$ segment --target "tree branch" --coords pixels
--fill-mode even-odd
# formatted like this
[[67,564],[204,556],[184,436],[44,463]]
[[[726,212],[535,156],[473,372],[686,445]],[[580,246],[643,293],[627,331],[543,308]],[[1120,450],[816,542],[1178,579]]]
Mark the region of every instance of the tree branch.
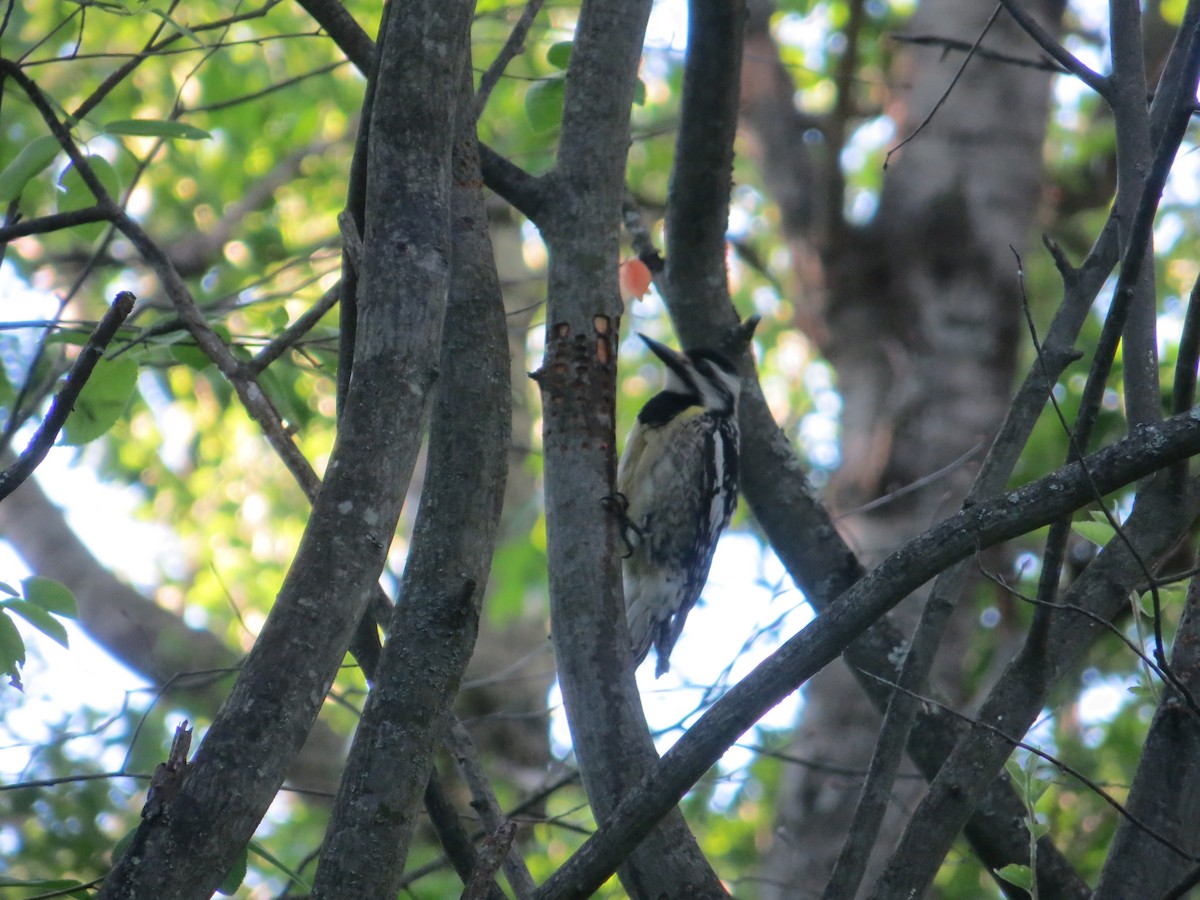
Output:
[[1200,276],[1194,283],[1190,294],[1179,341],[1172,395],[1172,412],[1177,413],[1185,411],[1195,404],[1197,370],[1200,365]]
[[[1093,623],[1081,625],[1073,606],[1081,607],[1109,619],[1127,605],[1129,591],[1144,580],[1141,559],[1155,559],[1171,548],[1195,516],[1198,501],[1194,491],[1182,500],[1169,472],[1144,485],[1126,527],[1131,545],[1121,536],[1115,538],[1064,594],[1062,603],[1073,608],[1048,611],[1043,628],[1035,628],[986,700],[976,718],[1009,734],[1023,734],[1042,711],[1049,691],[1104,630]],[[874,889],[886,896],[903,896],[911,889],[918,897],[927,887],[991,777],[999,772],[1012,747],[990,731],[974,730],[961,740],[931,784]],[[1087,472],[1099,474],[1093,462],[1141,435],[1146,438],[1158,431],[1157,427],[1145,426],[1131,437],[1085,459],[1086,467],[1076,463],[1066,469],[1078,471],[1085,484]],[[1163,428],[1184,421],[1180,416],[1166,421]]]
[[[1162,187],[1174,156],[1174,146],[1164,158],[1162,142],[1156,155],[1150,127],[1140,5],[1136,0],[1112,0],[1109,5],[1109,39],[1112,73],[1108,80],[1116,146],[1117,186],[1115,205],[1119,218],[1122,253],[1122,284],[1115,293],[1110,315],[1116,314],[1119,328],[1114,328],[1124,343],[1123,360],[1124,398],[1128,418],[1135,424],[1161,419],[1156,332],[1157,319],[1152,224]],[[1154,192],[1149,225],[1138,217],[1157,174],[1152,167],[1159,167],[1161,180]],[[1107,355],[1108,344],[1103,339],[1097,353],[1098,366],[1106,374],[1111,362],[1100,354],[1101,347]],[[1195,79],[1189,100],[1194,107]],[[1116,299],[1123,287],[1123,297]]]
[[739,320],[729,299],[725,247],[729,202],[732,187],[733,143],[738,123],[739,75],[741,68],[745,12],[741,5],[714,0],[690,0],[688,23],[688,47],[683,79],[680,120],[666,210],[666,241],[665,296],[682,344],[686,347],[702,346],[697,336],[695,309],[702,307],[728,327]]
[[98,207],[90,207],[61,213],[56,213],[24,220],[0,228],[0,245],[6,244],[16,239],[30,235],[48,233],[67,229],[86,224],[109,221],[110,213]]
[[[620,217],[635,78],[650,4],[649,0],[583,2],[566,79],[562,130],[556,169],[542,180],[557,198],[538,224],[550,250],[545,359],[536,377],[543,398],[545,502],[552,632],[567,715],[585,789],[597,819],[604,822],[641,773],[654,764],[656,752],[643,715],[631,664],[620,582],[620,544],[615,518],[604,514],[601,499],[612,494],[616,468],[614,432],[617,331],[622,310],[617,281]],[[727,895],[677,810],[641,846],[627,845],[620,875],[632,897],[685,896],[703,898]]]
[[[1152,820],[1168,831],[1167,837],[1194,857],[1200,849],[1197,831],[1189,825],[1195,822],[1200,808],[1200,771],[1191,766],[1177,766],[1178,759],[1194,759],[1200,752],[1200,718],[1190,711],[1179,689],[1169,684],[1162,694],[1148,732],[1126,804],[1135,820]],[[1094,900],[1112,900],[1132,896],[1161,897],[1187,872],[1187,862],[1158,840],[1154,840],[1125,819],[1119,823],[1097,886]],[[1188,589],[1183,615],[1175,639],[1171,667],[1182,688],[1193,695],[1200,691],[1200,581],[1193,577]]]
[[[440,366],[442,377],[435,406],[423,492],[397,607],[350,753],[346,777],[335,804],[313,887],[316,896],[393,896],[397,892],[421,801],[433,769],[433,755],[449,724],[449,710],[474,645],[504,491],[506,462],[502,452],[510,431],[507,342],[501,298],[479,184],[468,75],[467,16],[462,16],[459,52],[456,93],[431,99],[456,115],[450,214],[452,225],[449,298]],[[402,19],[393,17],[383,47],[406,36]],[[380,67],[380,94],[412,81],[398,80]],[[395,3],[388,15],[409,16]]]
[[1089,68],[1069,51],[1015,0],[1000,0],[1001,4],[1017,23],[1041,49],[1057,62],[1067,72],[1073,75],[1106,100],[1111,101],[1111,88],[1107,79]]
[[[1092,501],[1094,493],[1084,468],[1076,462],[1018,489],[962,510],[892,554],[806,627],[733,687],[672,747],[585,845],[539,890],[538,897],[583,896],[603,883],[620,859],[623,847],[644,832],[691,787],[731,744],[761,716],[834,658],[887,611],[936,573],[978,551],[1024,533]],[[1172,417],[1158,426],[1146,426],[1085,459],[1099,489],[1107,493],[1200,452],[1200,413]]]
[[[484,827],[492,834],[511,826],[515,830],[516,826],[503,812],[479,761],[471,735],[460,721],[456,719],[450,724],[447,743],[469,787],[472,797],[471,805],[479,814]],[[527,900],[535,894],[536,886],[520,855],[506,848],[502,861],[493,868],[493,875],[502,865],[510,885],[519,900]]]
[[483,110],[492,91],[512,59],[524,49],[524,42],[545,0],[527,0],[523,10],[504,44],[486,71],[482,73],[473,103],[472,118],[477,121]]
[[0,501],[7,497],[30,476],[45,457],[61,430],[105,349],[132,310],[137,297],[127,291],[121,291],[99,322],[72,365],[60,390],[51,403],[50,409],[25,450],[15,462],[0,474]]
[[[755,379],[743,379],[742,425],[743,493],[789,573],[816,609],[821,611],[863,574],[860,564],[838,534],[826,510],[818,504],[789,443],[772,418]],[[972,845],[990,869],[1022,858],[1028,847],[1028,836],[1019,823],[1023,806],[1007,781],[997,780],[967,829]],[[1098,290],[1116,259],[1115,223],[1104,232],[1107,237],[1076,275],[1067,279],[1067,297],[1047,338],[1047,348],[1054,347],[1056,373],[1077,356],[1071,347]],[[984,465],[997,470],[980,480],[989,493],[1003,487],[1045,401],[1047,389],[1041,371],[1035,367]],[[890,693],[862,673],[889,673],[888,679],[897,678],[894,662],[908,651],[907,638],[887,620],[882,620],[846,650],[846,659],[860,684],[878,707],[886,707]],[[926,777],[931,779],[962,731],[958,724],[934,710],[921,709],[907,749]],[[689,343],[710,346],[718,342],[727,322],[723,303],[719,301],[710,310],[698,304],[674,319]],[[1047,876],[1064,895],[1083,896],[1088,888],[1051,844],[1045,848],[1038,877]],[[798,201],[789,194],[778,199],[792,236],[806,227],[795,219]],[[790,109],[791,89],[779,92],[789,101],[773,115],[760,115],[759,129],[775,128]],[[764,151],[769,157],[777,139],[766,137]],[[796,157],[795,142],[785,142],[789,159]],[[779,168],[778,160],[766,167],[768,176]],[[748,57],[744,72],[755,72]],[[668,305],[676,299],[666,292]]]
[[246,370],[251,376],[255,376],[297,344],[332,308],[340,299],[342,282],[338,282],[323,294],[314,305],[300,316],[259,351],[252,360],[246,364]]
[[[547,204],[551,201],[552,187],[542,179],[532,176],[481,142],[480,149],[482,174],[485,184],[540,227]],[[318,22],[364,76],[369,74],[375,46],[374,42],[338,0],[298,0],[299,4]]]
[[346,56],[364,76],[368,75],[375,52],[375,44],[369,35],[338,0],[297,0],[299,6],[305,10],[330,36]]
[[[1134,334],[1154,330],[1153,311],[1152,230],[1161,194],[1192,113],[1194,92],[1200,73],[1200,40],[1193,31],[1190,41],[1180,41],[1172,51],[1172,58],[1182,57],[1182,64],[1172,68],[1175,80],[1165,88],[1166,101],[1159,109],[1161,127],[1154,130],[1152,121],[1146,120],[1145,131],[1158,131],[1158,141],[1149,170],[1143,177],[1142,166],[1131,163],[1126,183],[1119,187],[1116,208],[1122,265],[1081,396],[1069,456],[1074,459],[1088,445],[1102,402],[1119,344]],[[1047,602],[1054,599],[1069,531],[1067,522],[1056,522],[1048,535],[1038,598]],[[1134,423],[1157,420],[1157,362],[1154,366],[1154,413],[1148,412],[1148,399],[1141,403],[1142,413],[1132,413]],[[1131,326],[1130,314],[1141,315],[1138,326]],[[1044,627],[1044,616],[1037,615],[1033,626]],[[1150,304],[1150,322],[1145,322],[1145,305]],[[1148,270],[1150,282],[1142,280]],[[1126,152],[1137,154],[1131,146]],[[1144,309],[1137,313],[1139,303]]]
[[[419,447],[440,346],[450,252],[448,194],[452,127],[444,112],[453,105],[470,17],[467,6],[430,3],[424,10],[406,9],[423,28],[400,28],[381,59],[381,78],[373,112],[380,127],[372,132],[364,268],[358,291],[360,321],[355,371],[326,478],[317,497],[299,549],[272,610],[238,680],[198,750],[170,814],[144,821],[100,893],[102,898],[208,898],[256,826],[280,785],[282,775],[314,720],[382,568]],[[409,91],[413,82],[433,86],[427,91]]]

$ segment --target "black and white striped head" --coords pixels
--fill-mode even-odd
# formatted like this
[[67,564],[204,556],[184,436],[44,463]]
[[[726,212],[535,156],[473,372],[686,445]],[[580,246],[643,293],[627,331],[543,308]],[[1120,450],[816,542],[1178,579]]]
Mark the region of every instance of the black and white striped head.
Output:
[[709,411],[722,415],[732,416],[736,414],[740,388],[740,379],[732,363],[724,354],[710,348],[700,348],[680,353],[644,335],[638,334],[651,350],[665,365],[667,370],[666,392],[686,396]]

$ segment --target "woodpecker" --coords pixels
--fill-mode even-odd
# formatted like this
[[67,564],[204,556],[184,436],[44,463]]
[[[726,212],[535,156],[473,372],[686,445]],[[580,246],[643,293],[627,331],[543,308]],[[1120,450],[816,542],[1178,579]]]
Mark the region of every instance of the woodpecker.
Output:
[[729,521],[737,503],[738,443],[737,407],[741,382],[730,360],[713,349],[698,349],[680,353],[645,336],[638,335],[666,367],[666,386],[643,406],[630,433],[619,465],[617,482],[622,532],[628,552],[623,563],[625,605],[635,666],[641,664],[653,644],[657,655],[656,678],[669,670],[669,656],[706,581],[718,537]]

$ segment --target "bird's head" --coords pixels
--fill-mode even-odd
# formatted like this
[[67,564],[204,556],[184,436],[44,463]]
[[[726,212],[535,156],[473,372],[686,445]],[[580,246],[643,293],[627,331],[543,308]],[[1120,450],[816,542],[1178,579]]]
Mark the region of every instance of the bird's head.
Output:
[[683,352],[676,351],[640,333],[641,338],[655,355],[663,362],[667,370],[666,391],[686,395],[693,398],[707,410],[726,415],[735,415],[740,391],[740,379],[731,361],[724,354],[709,348],[700,348]]

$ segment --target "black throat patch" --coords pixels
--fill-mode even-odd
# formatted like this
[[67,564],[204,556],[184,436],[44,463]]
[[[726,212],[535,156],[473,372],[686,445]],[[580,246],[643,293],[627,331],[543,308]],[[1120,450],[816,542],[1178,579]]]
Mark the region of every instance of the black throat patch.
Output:
[[662,391],[650,399],[643,407],[638,415],[638,421],[649,427],[660,427],[666,424],[688,408],[701,405],[695,396],[674,392]]

